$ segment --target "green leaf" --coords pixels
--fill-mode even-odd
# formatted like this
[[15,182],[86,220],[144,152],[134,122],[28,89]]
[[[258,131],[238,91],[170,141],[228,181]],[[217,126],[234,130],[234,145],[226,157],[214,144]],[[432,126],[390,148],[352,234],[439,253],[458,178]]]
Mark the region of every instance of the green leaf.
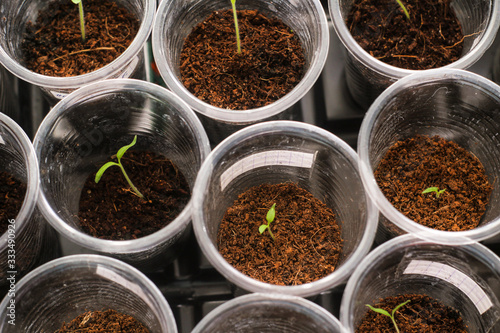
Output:
[[102,176],[107,169],[112,166],[119,166],[119,164],[114,162],[108,162],[102,166],[98,171],[96,174],[95,179],[95,183],[98,183],[100,180]]
[[422,190],[422,194],[424,194],[434,192],[438,192],[439,188],[437,187],[430,187],[428,188],[423,191]]
[[383,309],[377,308],[375,308],[370,305],[366,304],[366,306],[370,308],[373,311],[387,316],[391,318],[392,317],[390,313],[387,311]]
[[396,306],[392,311],[392,316],[394,316],[395,312],[400,308],[410,302],[410,300],[408,300]]
[[75,4],[78,4],[82,1],[80,0],[73,0],[71,1]]
[[268,227],[269,226],[264,224],[260,226],[259,229],[259,233],[262,234]]
[[120,160],[124,154],[130,147],[134,146],[137,140],[137,135],[135,135],[133,140],[132,143],[119,149],[116,156],[119,162]]
[[267,213],[266,218],[266,219],[269,225],[274,220],[275,216],[275,209],[276,203],[274,203]]

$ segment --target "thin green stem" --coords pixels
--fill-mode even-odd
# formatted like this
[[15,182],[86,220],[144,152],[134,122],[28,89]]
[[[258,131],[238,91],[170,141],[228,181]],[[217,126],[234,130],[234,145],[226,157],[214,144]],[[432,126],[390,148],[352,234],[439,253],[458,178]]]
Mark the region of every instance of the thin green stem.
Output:
[[80,1],[78,5],[79,6],[80,24],[82,39],[83,43],[84,42],[86,41],[85,26],[85,21],[83,7],[82,1]]
[[397,333],[400,333],[400,331],[397,325],[395,320],[394,316],[395,315],[391,316],[391,319],[395,328]]
[[269,233],[271,236],[274,242],[275,240],[275,238],[272,232],[271,231],[270,227],[268,224],[268,228],[267,228],[269,232]]
[[137,189],[128,176],[126,172],[121,163],[118,164],[121,169],[124,176],[125,176],[126,180],[127,181],[129,185],[138,197],[143,198],[145,198],[144,197],[141,192]]
[[236,0],[231,0],[232,7],[234,20],[235,26],[236,37],[237,43],[237,51],[240,55],[241,53],[241,43],[239,30],[237,14],[236,7]]
[[402,0],[396,0],[399,5],[402,9],[408,20],[410,20],[410,16],[409,13],[402,2],[400,1]]

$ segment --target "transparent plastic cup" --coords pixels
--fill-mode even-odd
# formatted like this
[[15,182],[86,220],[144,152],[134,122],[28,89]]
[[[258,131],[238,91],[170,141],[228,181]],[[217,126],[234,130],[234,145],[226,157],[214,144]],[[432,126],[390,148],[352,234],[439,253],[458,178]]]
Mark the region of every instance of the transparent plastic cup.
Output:
[[[27,333],[54,332],[61,328],[63,323],[68,323],[78,316],[88,311],[102,311],[110,309],[133,317],[139,321],[151,332],[177,333],[177,329],[174,317],[169,305],[157,287],[144,275],[136,269],[118,260],[104,256],[92,255],[74,255],[60,258],[52,261],[38,268],[17,283],[15,295],[5,297],[0,305],[0,313],[2,317],[0,324],[0,332],[23,332]],[[10,307],[13,299],[15,308]],[[15,326],[8,322],[14,320]]]
[[235,298],[214,309],[197,324],[192,333],[208,333],[231,332],[247,333],[274,332],[279,333],[283,332],[296,333],[341,333],[346,332],[337,318],[320,306],[310,301],[298,297],[285,295],[256,293]]
[[42,75],[34,72],[25,67],[21,47],[20,47],[27,22],[35,22],[40,9],[46,8],[51,1],[41,0],[10,0],[4,1],[0,7],[0,17],[5,18],[0,21],[0,63],[17,77],[34,85],[40,87],[48,101],[53,105],[73,91],[87,84],[110,78],[144,78],[145,73],[143,48],[150,34],[156,9],[156,0],[116,0],[117,3],[126,7],[137,17],[140,23],[139,29],[134,39],[127,49],[117,58],[112,62],[96,71],[81,75],[70,77],[57,77]]
[[[299,296],[312,296],[343,283],[371,247],[376,230],[378,213],[366,195],[357,169],[358,159],[354,150],[336,136],[313,125],[290,121],[271,121],[250,126],[239,131],[227,138],[212,151],[203,164],[196,182],[193,197],[194,204],[193,223],[195,234],[202,251],[214,267],[231,282],[245,291],[268,293],[278,293]],[[229,264],[218,251],[216,242],[219,225],[225,212],[232,204],[239,194],[251,187],[267,183],[275,184],[292,181],[307,190],[333,210],[341,227],[341,236],[344,241],[339,263],[334,272],[323,278],[310,283],[294,286],[278,286],[256,280],[242,273]]]
[[[500,174],[500,116],[500,87],[489,80],[476,74],[461,70],[444,68],[417,73],[400,80],[381,94],[369,109],[362,123],[358,140],[358,149],[361,177],[368,193],[384,216],[380,220],[379,226],[389,230],[393,224],[405,232],[410,232],[422,238],[442,243],[460,244],[472,241],[491,240],[500,232],[500,185],[498,181]],[[418,134],[429,136],[439,135],[445,139],[453,141],[476,156],[484,166],[489,181],[493,187],[488,206],[479,226],[474,229],[466,231],[440,231],[418,224],[401,213],[386,199],[375,180],[374,171],[390,147],[398,141],[412,137]],[[385,238],[397,235],[388,233]]]
[[[367,109],[380,93],[397,80],[420,71],[410,70],[389,65],[373,57],[360,46],[352,36],[346,24],[346,20],[354,0],[328,0],[330,14],[336,32],[346,49],[345,66],[346,83],[353,98],[361,107]],[[463,34],[467,36],[463,43],[463,50],[460,59],[444,67],[449,68],[466,69],[477,62],[494,41],[500,22],[500,2],[496,0],[452,0],[451,7],[461,24]]]
[[365,304],[372,304],[382,298],[404,294],[422,294],[427,295],[459,311],[470,333],[489,332],[500,332],[500,323],[498,319],[500,308],[500,258],[480,243],[457,246],[438,244],[419,239],[411,235],[404,235],[386,242],[374,250],[359,264],[346,285],[342,299],[340,311],[340,321],[348,331],[353,332],[368,310]]
[[285,119],[290,120],[301,120],[300,107],[297,103],[311,88],[319,76],[325,64],[329,46],[329,28],[324,10],[319,0],[288,1],[274,0],[237,0],[237,10],[256,9],[269,16],[279,18],[293,30],[299,37],[305,53],[306,65],[305,74],[303,78],[292,91],[277,101],[269,105],[248,110],[231,110],[215,107],[198,99],[186,89],[180,80],[180,56],[184,41],[194,27],[215,10],[231,9],[231,2],[224,0],[172,0],[162,2],[158,9],[152,33],[152,45],[155,62],[161,75],[167,86],[189,104],[199,115],[212,143],[216,144],[232,133],[251,124],[267,120]]
[[[26,184],[26,193],[21,207],[17,214],[7,215],[8,230],[0,236],[0,296],[13,286],[12,282],[24,275],[38,265],[54,258],[59,252],[56,235],[54,231],[46,222],[37,208],[37,201],[39,194],[39,178],[38,165],[34,149],[30,140],[20,126],[4,114],[0,112],[0,171],[7,172]],[[6,278],[15,276],[14,280]]]
[[178,254],[178,247],[189,234],[192,209],[192,199],[178,216],[164,228],[150,235],[132,240],[115,241],[95,238],[81,231],[77,215],[81,191],[88,176],[96,171],[96,165],[102,165],[123,146],[128,145],[131,135],[137,135],[138,139],[134,149],[150,151],[169,158],[183,174],[192,191],[201,164],[210,151],[208,139],[196,115],[185,103],[167,89],[148,82],[130,79],[115,79],[97,82],[79,89],[58,103],[49,113],[40,126],[34,140],[34,145],[42,175],[39,205],[48,222],[66,239],[79,250],[75,253],[95,253],[113,256],[144,270],[154,270],[163,267]]

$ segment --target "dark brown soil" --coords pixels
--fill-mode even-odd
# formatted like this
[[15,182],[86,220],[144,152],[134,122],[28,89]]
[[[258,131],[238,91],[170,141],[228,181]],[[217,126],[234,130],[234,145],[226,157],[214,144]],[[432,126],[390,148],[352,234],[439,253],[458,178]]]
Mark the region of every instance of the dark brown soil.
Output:
[[83,1],[86,26],[86,42],[82,42],[78,6],[71,1],[67,0],[62,1],[58,0],[51,3],[47,9],[39,12],[36,23],[29,22],[21,47],[27,68],[35,72],[49,76],[67,77],[79,75],[94,71],[106,65],[123,53],[133,40],[139,28],[139,21],[128,11],[111,0],[87,0]]
[[355,0],[346,22],[353,37],[362,48],[376,58],[386,63],[397,67],[416,70],[435,68],[444,66],[458,60],[461,54],[463,46],[463,40],[470,36],[464,36],[461,30],[461,26],[450,7],[451,0],[402,0],[411,17],[409,21],[401,8],[395,0]]
[[181,54],[180,65],[182,81],[186,88],[198,98],[214,106],[223,108],[244,110],[264,106],[277,100],[293,89],[299,82],[304,74],[304,54],[299,39],[291,29],[278,19],[267,17],[254,10],[237,11],[241,41],[242,54],[238,54],[237,50],[233,14],[231,10],[212,13],[206,20],[194,28],[185,41]]
[[183,174],[169,159],[149,152],[127,151],[121,161],[129,177],[146,199],[142,199],[133,193],[125,179],[119,167],[115,166],[108,169],[104,174],[99,183],[96,184],[94,180],[95,174],[91,174],[83,187],[80,201],[79,216],[82,230],[95,237],[104,239],[121,240],[134,239],[154,233],[167,225],[176,218],[190,199],[190,190]]
[[0,235],[7,231],[10,219],[15,219],[23,203],[26,191],[26,184],[16,179],[9,173],[1,171],[0,174]]
[[[436,136],[432,137],[418,136],[397,143],[390,148],[375,171],[375,177],[381,190],[394,207],[411,219],[425,226],[440,230],[457,231],[468,230],[477,227],[485,211],[492,188],[488,180],[483,166],[476,157],[455,143]],[[421,194],[428,187],[437,187],[445,190],[438,198],[435,193]]]
[[[339,260],[343,242],[340,235],[340,227],[332,210],[307,191],[292,183],[275,184],[265,184],[251,188],[241,194],[225,214],[219,228],[217,243],[219,251],[228,262],[241,272],[255,279],[277,285],[297,285],[317,280],[333,272]],[[260,225],[266,224],[266,214],[275,202],[275,220],[269,225],[275,238],[274,242],[267,230],[261,235],[258,230]]]
[[[410,302],[398,309],[395,314],[395,321],[401,333],[413,333],[417,332],[422,333],[467,333],[467,327],[458,311],[426,295],[400,295],[392,297],[387,297],[372,305],[374,308],[381,308],[391,313],[396,306],[410,299]],[[356,330],[356,333],[377,333],[396,332],[393,324],[391,320],[388,316],[369,310]]]
[[68,323],[64,323],[60,329],[54,333],[72,333],[76,332],[99,333],[149,333],[149,330],[141,323],[136,319],[128,315],[123,314],[111,309],[107,310],[101,311],[89,311],[80,315]]

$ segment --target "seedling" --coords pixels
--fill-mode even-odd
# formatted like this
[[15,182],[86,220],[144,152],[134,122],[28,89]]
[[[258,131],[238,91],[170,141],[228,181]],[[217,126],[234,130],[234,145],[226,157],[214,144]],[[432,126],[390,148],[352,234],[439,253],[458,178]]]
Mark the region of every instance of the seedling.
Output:
[[274,242],[275,238],[272,232],[271,233],[270,224],[274,221],[275,215],[275,209],[276,203],[274,203],[267,213],[266,216],[266,218],[267,224],[262,224],[259,228],[260,235],[261,234],[267,229],[273,240]]
[[408,20],[410,20],[410,16],[409,13],[402,2],[400,1],[402,0],[396,0],[396,1],[399,5],[403,11],[406,16]]
[[83,7],[82,0],[73,0],[71,1],[75,4],[78,4],[79,10],[80,21],[80,25],[82,40],[84,42],[86,41],[85,30],[85,23]]
[[441,189],[440,191],[438,187],[430,187],[421,192],[424,194],[434,192],[436,196],[436,198],[440,198],[438,197],[447,189]]
[[99,182],[102,176],[107,169],[112,166],[119,166],[125,178],[135,194],[141,198],[145,198],[137,188],[136,188],[128,176],[122,164],[121,163],[121,159],[126,151],[131,147],[134,146],[137,140],[137,136],[135,136],[132,143],[119,149],[116,155],[118,163],[110,161],[105,164],[100,168],[96,174],[95,179],[95,183]]
[[234,19],[236,36],[237,44],[237,51],[240,55],[241,53],[241,43],[239,30],[237,14],[236,9],[236,0],[230,0],[232,5],[233,15]]
[[379,308],[375,308],[370,305],[366,304],[366,306],[370,308],[373,311],[384,315],[390,317],[395,328],[397,333],[400,333],[399,329],[396,323],[394,316],[396,311],[403,306],[410,302],[410,300],[408,300],[398,305],[393,309],[391,313],[383,309]]

